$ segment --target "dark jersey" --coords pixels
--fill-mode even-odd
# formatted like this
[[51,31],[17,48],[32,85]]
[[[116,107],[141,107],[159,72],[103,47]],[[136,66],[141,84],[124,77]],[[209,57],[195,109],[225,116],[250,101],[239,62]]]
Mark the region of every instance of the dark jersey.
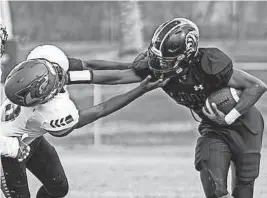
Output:
[[[190,66],[189,70],[186,75],[178,77],[172,77],[163,89],[169,96],[179,104],[187,107],[191,109],[197,113],[200,117],[204,118],[202,114],[201,110],[205,103],[207,97],[213,92],[222,88],[226,86],[233,72],[233,67],[232,60],[225,54],[217,48],[199,48],[199,55],[196,61]],[[153,75],[152,71],[147,67],[142,68],[135,68],[135,73],[144,79],[147,75]]]
[[[231,59],[224,53],[220,50],[216,48],[200,48],[198,56],[195,62],[190,65],[189,69],[186,75],[179,77],[172,77],[168,83],[162,89],[174,100],[179,104],[185,106],[189,108],[199,115],[202,120],[202,124],[200,126],[200,132],[203,128],[207,128],[209,126],[214,126],[214,123],[204,116],[202,112],[202,108],[205,104],[206,99],[211,93],[220,89],[226,87],[232,75],[233,71],[233,64]],[[263,125],[262,117],[259,111],[258,111],[254,105],[247,113],[240,117],[239,121],[232,125],[231,127],[235,127],[240,128],[241,125],[246,127],[250,129],[253,133],[257,133],[262,131]],[[148,65],[140,64],[140,68],[138,64],[134,68],[135,73],[139,76],[144,79],[147,75],[151,75],[153,78],[153,72],[149,69]],[[243,123],[244,125],[240,124]]]

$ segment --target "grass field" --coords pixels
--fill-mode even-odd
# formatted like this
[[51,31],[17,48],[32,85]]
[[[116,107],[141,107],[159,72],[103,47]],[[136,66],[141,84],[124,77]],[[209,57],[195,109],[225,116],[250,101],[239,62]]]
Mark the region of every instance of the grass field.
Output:
[[[105,146],[97,148],[91,146],[68,148],[70,147],[58,147],[58,151],[60,155],[69,179],[70,190],[68,198],[110,198],[108,197],[117,198],[117,197],[126,198],[204,198],[199,179],[198,174],[194,169],[193,162],[194,145],[190,146],[181,146],[141,147],[109,146]],[[267,191],[266,187],[267,183],[267,153],[265,149],[263,153],[261,165],[261,174],[256,183],[255,198],[267,198]],[[30,186],[33,193],[39,188],[39,182],[34,178],[30,176]]]
[[[47,136],[57,149],[69,179],[70,187],[68,198],[90,198],[95,197],[99,198],[112,197],[151,198],[204,198],[198,175],[193,166],[195,141],[198,135],[196,123],[187,109],[178,106],[158,89],[135,101],[125,108],[99,121],[102,143],[100,147],[93,146],[93,125],[87,126],[63,138],[53,138]],[[256,42],[248,46],[241,46],[242,52],[230,42],[225,42],[225,47],[234,54],[235,60],[244,62],[266,62],[266,52],[267,46]],[[101,55],[93,50],[102,51],[108,47],[99,45],[97,49],[88,47],[86,43],[78,46],[66,43],[60,46],[73,56],[87,59],[96,58],[111,60],[118,59],[114,57],[114,52],[109,50],[104,51]],[[264,138],[264,147],[261,164],[261,173],[256,183],[255,198],[267,198],[267,140],[266,132]],[[77,96],[79,105],[84,107],[93,104],[93,85],[84,85],[82,86],[73,86],[69,88],[71,95]],[[125,92],[138,84],[132,85],[102,86],[102,101],[106,100],[111,97]],[[267,119],[267,94],[256,104]],[[29,181],[33,197],[41,184],[30,174]],[[266,82],[267,70],[262,71],[248,71]],[[29,47],[21,47],[20,60],[24,55]],[[124,61],[132,61],[133,55],[124,59]],[[252,50],[255,56],[250,55]],[[261,46],[262,50],[256,47]],[[251,67],[255,66],[251,63]]]

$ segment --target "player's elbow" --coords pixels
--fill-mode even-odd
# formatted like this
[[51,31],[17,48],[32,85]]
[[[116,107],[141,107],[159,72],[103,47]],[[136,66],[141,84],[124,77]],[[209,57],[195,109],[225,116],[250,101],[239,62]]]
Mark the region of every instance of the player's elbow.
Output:
[[258,81],[255,85],[259,91],[260,92],[263,94],[264,93],[267,91],[267,86],[264,82],[260,81]]

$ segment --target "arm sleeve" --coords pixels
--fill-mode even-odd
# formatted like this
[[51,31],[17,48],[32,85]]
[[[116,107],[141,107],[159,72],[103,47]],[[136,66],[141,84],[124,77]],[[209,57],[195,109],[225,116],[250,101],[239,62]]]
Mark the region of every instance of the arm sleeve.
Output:
[[224,53],[220,50],[216,48],[209,48],[203,56],[201,63],[203,69],[208,76],[210,81],[216,89],[220,89],[221,88],[226,87],[232,75],[233,71],[233,63],[231,59]]
[[69,63],[69,71],[79,71],[83,70],[83,63],[81,59],[73,58],[68,57]]
[[68,117],[64,117],[57,119],[52,119],[48,120],[43,123],[42,128],[47,132],[54,136],[59,137],[65,136],[67,135],[75,129],[78,124],[78,118],[74,118],[70,115],[66,116]]

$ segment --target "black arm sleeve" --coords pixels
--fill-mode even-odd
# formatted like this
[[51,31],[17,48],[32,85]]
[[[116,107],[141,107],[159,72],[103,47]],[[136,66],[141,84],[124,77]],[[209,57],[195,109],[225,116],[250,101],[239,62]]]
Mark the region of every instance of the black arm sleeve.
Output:
[[83,70],[83,64],[81,59],[73,58],[68,57],[69,63],[69,71],[79,71]]

